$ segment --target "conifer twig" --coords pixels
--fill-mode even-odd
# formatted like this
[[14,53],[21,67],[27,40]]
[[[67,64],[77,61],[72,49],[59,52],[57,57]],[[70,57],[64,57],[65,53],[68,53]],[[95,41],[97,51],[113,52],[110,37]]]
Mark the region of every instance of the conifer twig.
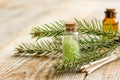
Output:
[[[53,22],[49,24],[44,24],[38,27],[35,27],[32,29],[30,34],[32,35],[32,38],[34,38],[38,40],[39,39],[45,37],[57,37],[62,35],[64,31],[65,21],[56,21],[58,22]],[[112,36],[113,37],[120,36],[119,33],[120,32],[115,33],[111,33],[103,31],[102,28],[101,22],[96,20],[91,20],[93,21],[89,22],[86,20],[81,20],[83,21],[75,19],[75,21],[77,24],[78,28],[78,32],[81,34],[96,35],[100,36],[101,35]]]
[[82,21],[75,19],[76,22],[78,26],[78,32],[82,34],[87,34],[91,35],[89,34],[95,35],[99,35],[97,36],[103,35],[115,37],[119,35],[120,37],[119,32],[113,33],[103,31],[102,28],[101,22],[96,20],[97,19],[90,21],[92,22],[87,22],[86,20],[82,20]]
[[35,27],[32,29],[30,34],[32,35],[32,38],[36,38],[37,40],[43,37],[56,37],[62,35],[64,31],[64,26],[65,22],[63,21],[59,21],[55,22],[51,22],[50,24],[44,24],[40,26],[42,27]]
[[[76,69],[77,70],[75,71],[79,71],[79,70],[75,68],[79,67],[77,68],[80,68],[85,65],[90,63],[101,59],[110,55],[112,51],[113,52],[120,44],[120,43],[113,45],[107,49],[100,51],[99,49],[96,53],[96,50],[95,52],[87,53],[81,58],[83,59],[79,58],[81,59],[75,59],[75,61],[70,62],[68,59],[68,61],[64,63],[64,61],[62,62],[58,62],[55,66],[56,70],[61,71],[61,72],[64,71],[64,72],[68,71],[72,69]],[[91,54],[90,56],[88,55]]]
[[22,57],[22,55],[26,56],[28,55],[31,56],[29,55],[33,56],[36,55],[34,56],[39,56],[50,57],[48,56],[55,57],[61,57],[61,55],[60,55],[62,51],[61,46],[59,46],[60,44],[59,43],[55,44],[57,42],[52,42],[47,40],[45,41],[41,41],[38,43],[39,42],[35,43],[24,43],[20,45],[18,45],[18,46],[15,50],[15,55],[21,55]]
[[[78,31],[80,35],[79,46],[80,44],[80,57],[77,59],[75,59],[72,61],[62,58],[57,61],[54,66],[56,70],[56,71],[65,72],[74,71],[74,72],[81,68],[82,69],[86,68],[88,73],[89,73],[100,67],[105,64],[109,62],[114,60],[115,58],[115,57],[111,59],[107,59],[110,54],[111,56],[111,52],[115,50],[119,45],[120,47],[120,36],[118,32],[117,33],[113,33],[105,32],[102,30],[102,26],[99,20],[98,22],[97,20],[89,22],[85,20],[80,21],[80,20],[75,19],[75,23],[76,22],[78,27]],[[48,24],[44,24],[40,27],[36,27],[32,29],[31,34],[33,39],[34,38],[38,40],[44,37],[52,37],[54,38],[53,42],[50,42],[49,40],[38,43],[38,42],[34,44],[35,43],[30,43],[28,44],[24,43],[18,46],[15,50],[16,51],[15,54],[20,55],[32,55],[46,56],[50,57],[50,56],[59,58],[57,57],[63,56],[62,51],[62,47],[61,40],[57,39],[59,36],[60,38],[64,31],[64,25],[65,21],[57,21],[59,22],[55,22]],[[106,38],[108,39],[104,39],[100,37],[103,36],[112,36],[112,39]],[[84,37],[81,40],[81,35],[86,35],[87,37],[88,38]],[[86,65],[89,64],[90,64],[90,66]],[[94,66],[95,64],[97,66]],[[117,36],[117,40],[116,38]],[[55,39],[55,43],[54,41]],[[92,64],[93,66],[91,66]],[[101,59],[103,60],[100,60]],[[101,61],[98,61],[99,60]],[[97,62],[94,62],[95,61]],[[91,63],[92,62],[94,63]]]

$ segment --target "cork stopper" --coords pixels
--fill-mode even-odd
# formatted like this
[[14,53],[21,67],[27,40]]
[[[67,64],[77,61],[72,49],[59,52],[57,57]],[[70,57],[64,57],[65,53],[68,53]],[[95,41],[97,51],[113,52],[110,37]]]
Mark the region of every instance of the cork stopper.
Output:
[[73,22],[68,22],[70,23],[65,23],[65,26],[71,27],[75,27],[73,26],[77,25]]
[[73,22],[69,23],[71,22],[67,23],[65,23],[66,29],[66,31],[77,31],[77,28],[75,23]]
[[111,13],[109,12],[113,13],[117,13],[115,11],[117,10],[114,8],[106,8],[105,14],[106,13]]
[[115,9],[116,8],[107,8],[105,12],[106,16],[106,18],[116,18],[116,13],[117,13]]
[[114,12],[115,10],[115,8],[106,8],[106,11],[110,12]]

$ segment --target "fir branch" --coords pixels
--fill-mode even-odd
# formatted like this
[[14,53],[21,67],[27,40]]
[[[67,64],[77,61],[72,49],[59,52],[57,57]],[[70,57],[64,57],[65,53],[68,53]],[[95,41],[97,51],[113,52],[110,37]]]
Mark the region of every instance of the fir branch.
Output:
[[78,26],[78,32],[82,34],[96,35],[100,36],[101,35],[111,36],[114,37],[119,35],[119,32],[108,32],[110,31],[107,32],[102,30],[102,27],[104,26],[102,26],[100,21],[96,20],[97,19],[90,21],[92,22],[87,22],[86,20],[82,20],[82,21],[75,19],[76,22]]
[[[62,53],[62,45],[61,38],[59,37],[57,38],[56,36],[56,38],[49,41],[50,40],[46,40],[43,42],[40,41],[38,44],[38,42],[36,43],[22,44],[18,46],[15,50],[17,52],[14,54],[21,55],[35,55],[39,56],[37,55],[42,56],[40,55],[44,56],[43,55],[45,56],[46,55],[50,56],[47,54],[51,54],[51,56],[55,56],[57,52],[58,53],[62,55],[60,56],[64,55]],[[79,43],[80,47],[80,51],[85,53],[86,52],[91,51],[95,51],[99,49],[104,47],[108,47],[108,49],[110,45],[114,45],[115,44],[114,41],[115,43],[114,39],[101,39],[94,37],[88,36],[90,37],[86,37],[80,38]],[[83,55],[85,55],[84,53]]]
[[[57,63],[60,64],[58,68],[57,66],[57,70],[59,70],[63,72],[64,70],[67,71],[74,69],[78,68],[76,67],[80,68],[80,66],[87,64],[94,61],[98,60],[111,54],[110,51],[112,51],[118,46],[120,41],[119,38],[112,40],[106,39],[108,40],[103,41],[105,40],[100,40],[96,38],[97,39],[90,37],[89,36],[89,40],[84,37],[81,41],[83,40],[84,41],[80,43],[83,43],[80,45],[85,45],[85,47],[81,47],[80,49],[81,53],[80,51],[81,58],[77,59],[76,58],[74,62],[70,62],[69,60],[64,59],[64,64],[63,62],[61,63]],[[56,56],[61,57],[57,55],[61,55],[62,56],[61,52],[62,53],[60,38],[56,38],[58,39],[56,41],[55,38],[53,42],[46,40],[48,41],[38,43],[36,44],[30,43],[32,44],[24,44],[20,45],[17,49],[16,47],[16,54],[21,55],[25,55],[27,54],[32,55],[45,56],[58,57]],[[94,42],[94,45],[90,46],[93,42]],[[98,41],[99,43],[97,46]],[[88,45],[85,44],[88,43]],[[93,48],[95,47],[96,49]],[[104,41],[104,45],[103,43]],[[64,65],[64,69],[63,67]],[[93,39],[95,40],[92,40]]]
[[100,47],[98,51],[98,49],[94,51],[84,52],[80,52],[81,56],[82,54],[81,58],[77,59],[73,60],[75,61],[70,61],[67,59],[63,59],[62,61],[58,61],[55,65],[56,66],[54,66],[58,73],[59,72],[71,72],[71,70],[74,71],[78,71],[80,68],[81,67],[84,65],[89,64],[89,63],[103,58],[110,55],[112,51],[113,52],[119,45],[120,47],[120,40],[118,39],[114,40],[114,41],[112,45],[104,46],[101,48]]
[[65,22],[63,21],[57,21],[59,22],[50,23],[50,25],[48,24],[44,24],[40,26],[42,27],[37,27],[33,28],[31,32],[32,38],[41,39],[39,38],[46,37],[54,37],[62,35],[62,34],[64,31],[64,26]]
[[106,48],[110,48],[108,47],[118,43],[115,41],[119,39],[117,39],[118,37],[111,39],[104,39],[94,38],[96,37],[93,38],[89,37],[89,40],[88,40],[84,38],[84,40],[79,40],[80,46],[80,51],[86,52],[91,51],[92,51],[105,47]]
[[15,55],[30,55],[41,56],[45,56],[50,57],[48,56],[55,57],[60,57],[61,55],[61,51],[62,53],[61,45],[60,47],[58,42],[56,45],[56,42],[51,42],[47,40],[43,42],[44,41],[42,41],[38,43],[39,42],[35,43],[24,43],[20,45],[18,45],[18,46],[15,50]]
[[[66,21],[59,21],[57,22],[53,22],[49,24],[44,24],[40,26],[42,27],[36,27],[32,29],[30,34],[32,35],[32,38],[41,39],[39,38],[46,37],[54,37],[61,36],[63,34],[65,25],[64,26],[65,22]],[[107,32],[103,31],[102,28],[101,22],[97,20],[96,19],[91,21],[91,22],[86,21],[88,20],[82,20],[82,21],[75,19],[75,21],[77,24],[78,28],[78,32],[81,34],[98,35],[98,36],[103,35],[115,37],[116,36],[120,36],[118,31],[117,33],[116,31],[116,33],[114,32],[110,33],[109,31]]]
[[[70,61],[70,60],[65,58],[59,61],[55,64],[55,69],[59,72],[73,71],[77,71],[82,66],[90,63],[91,62],[98,60],[107,56],[111,54],[111,52],[115,50],[118,46],[120,46],[120,36],[118,32],[117,33],[111,32],[113,33],[105,32],[102,30],[102,26],[100,22],[101,21],[94,20],[96,21],[87,22],[86,20],[80,21],[76,19],[75,20],[78,26],[78,31],[80,34],[80,38],[79,42],[80,48],[80,53],[81,57],[78,59],[74,59],[76,60]],[[18,46],[15,50],[15,54],[18,55],[34,55],[43,56],[54,57],[58,57],[62,56],[62,48],[61,39],[59,37],[63,34],[64,30],[64,26],[65,22],[63,21],[57,21],[59,22],[54,22],[49,25],[50,24],[45,24],[40,27],[36,27],[32,29],[31,34],[33,38],[39,39],[43,37],[52,37],[57,38],[52,41],[54,42],[52,42],[48,40],[43,42],[31,43],[24,43]],[[111,36],[114,38],[110,39],[108,38],[106,39],[99,39],[102,37],[100,37],[101,35],[106,36]],[[86,36],[81,38],[81,35],[86,35]],[[117,40],[116,38],[117,36]]]

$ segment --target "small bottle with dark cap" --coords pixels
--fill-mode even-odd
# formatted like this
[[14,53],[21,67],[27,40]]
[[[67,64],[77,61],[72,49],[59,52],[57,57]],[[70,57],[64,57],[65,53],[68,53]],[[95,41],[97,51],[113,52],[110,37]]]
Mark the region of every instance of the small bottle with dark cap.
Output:
[[63,35],[62,42],[63,48],[63,52],[64,58],[69,60],[73,60],[80,57],[79,52],[79,47],[78,38],[77,25],[76,27],[75,23],[66,23],[65,26],[65,31]]
[[114,8],[109,8],[111,9],[106,9],[105,13],[105,17],[103,21],[103,31],[106,32],[110,33],[114,33],[118,32],[118,21],[116,17],[116,13],[117,13]]

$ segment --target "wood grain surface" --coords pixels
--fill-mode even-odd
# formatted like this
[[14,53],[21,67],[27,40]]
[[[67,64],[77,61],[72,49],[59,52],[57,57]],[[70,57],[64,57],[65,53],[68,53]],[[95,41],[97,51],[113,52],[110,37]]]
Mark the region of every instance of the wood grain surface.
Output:
[[[110,0],[112,1],[104,0],[0,0],[0,80],[120,80],[120,64],[120,60],[115,61],[108,64],[100,68],[94,72],[88,75],[84,73],[79,73],[59,74],[55,74],[53,73],[51,69],[52,65],[54,62],[54,60],[50,58],[31,57],[27,57],[21,56],[23,57],[18,56],[14,56],[14,49],[16,45],[21,43],[22,42],[26,42],[30,41],[31,43],[31,37],[29,34],[32,27],[45,23],[52,22],[50,21],[65,20],[71,20],[75,17],[78,19],[88,19],[88,20],[97,18],[98,19],[102,20],[104,17],[104,12],[105,8],[107,8],[111,7],[116,8],[116,9],[118,13],[118,19],[120,16],[120,1],[118,0]],[[53,77],[52,74],[54,74],[55,75]]]

